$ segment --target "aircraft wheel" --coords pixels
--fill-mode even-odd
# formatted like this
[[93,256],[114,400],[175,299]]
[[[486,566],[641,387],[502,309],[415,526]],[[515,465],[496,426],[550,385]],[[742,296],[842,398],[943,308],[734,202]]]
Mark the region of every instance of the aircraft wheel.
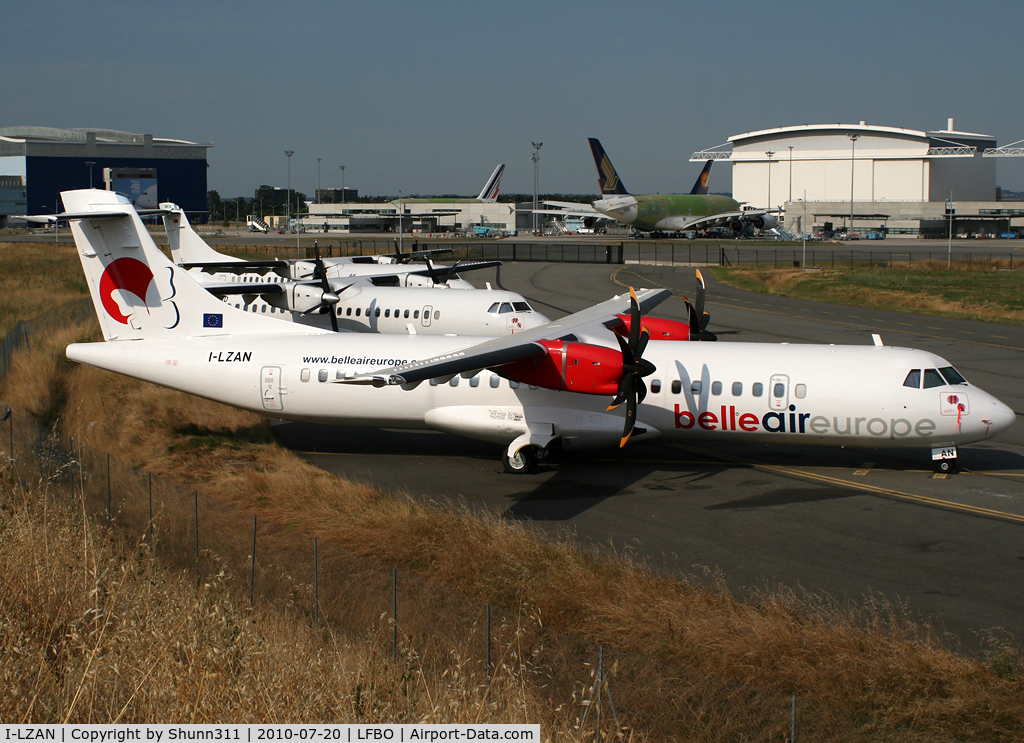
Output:
[[529,474],[535,471],[539,460],[539,447],[532,445],[521,447],[511,458],[506,452],[502,456],[502,461],[505,473],[513,474]]
[[943,459],[935,461],[934,465],[936,473],[954,473],[956,470],[956,459]]

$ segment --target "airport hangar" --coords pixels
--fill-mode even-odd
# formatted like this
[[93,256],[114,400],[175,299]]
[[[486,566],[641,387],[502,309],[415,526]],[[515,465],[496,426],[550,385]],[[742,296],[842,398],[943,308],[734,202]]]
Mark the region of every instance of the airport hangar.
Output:
[[172,201],[187,211],[204,213],[207,209],[207,149],[213,145],[102,129],[60,129],[45,127],[22,126],[0,128],[0,227],[5,226],[9,214],[52,214],[58,205],[60,191],[93,187],[104,188],[127,194],[141,208],[155,207],[161,201]]
[[[389,202],[344,204],[334,203],[317,204],[312,202],[306,203],[308,213],[301,215],[302,228],[307,232],[335,232],[350,233],[398,232],[399,228],[405,233],[424,234],[451,233],[477,226],[509,233],[517,230],[517,214],[515,204],[504,202],[484,202],[473,199],[444,198],[428,199],[413,197]],[[525,224],[521,215],[518,220],[523,224],[518,229],[525,229]],[[283,218],[278,217],[273,224],[283,224]]]
[[953,196],[952,235],[996,235],[1013,230],[1024,236],[1024,202],[1000,201],[996,181],[996,157],[1024,156],[1024,148],[998,147],[994,136],[954,130],[954,119],[949,119],[945,130],[925,131],[870,125],[863,121],[856,124],[802,125],[761,130],[732,136],[724,145],[693,153],[691,161],[714,159],[733,163],[733,198],[743,203],[770,208],[783,207],[785,230],[792,234],[823,232],[829,224],[859,234],[899,234],[944,238],[950,231],[950,216],[946,204]]

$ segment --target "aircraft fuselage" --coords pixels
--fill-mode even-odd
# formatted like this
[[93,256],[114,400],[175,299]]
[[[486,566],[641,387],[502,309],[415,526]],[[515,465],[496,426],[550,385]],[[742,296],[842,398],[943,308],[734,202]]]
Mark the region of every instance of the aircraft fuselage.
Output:
[[[623,410],[607,411],[608,397],[544,389],[511,382],[485,369],[470,379],[455,377],[449,382],[425,382],[412,389],[339,384],[337,380],[468,347],[482,340],[469,337],[405,337],[291,334],[270,336],[239,335],[156,341],[128,341],[70,345],[68,358],[277,418],[333,424],[436,429],[505,444],[524,434],[543,430],[559,438],[565,447],[607,446],[618,443],[623,425]],[[635,439],[663,436],[676,439],[926,448],[966,444],[994,436],[1014,423],[1013,410],[983,390],[967,384],[906,385],[909,374],[948,368],[949,363],[930,352],[892,347],[660,342],[649,343],[645,356],[657,369],[646,379],[650,392],[638,409]]]

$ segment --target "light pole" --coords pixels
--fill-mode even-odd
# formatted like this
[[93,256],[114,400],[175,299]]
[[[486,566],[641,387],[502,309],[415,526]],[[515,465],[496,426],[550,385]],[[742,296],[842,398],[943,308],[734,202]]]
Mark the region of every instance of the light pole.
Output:
[[792,203],[792,199],[793,163],[793,147],[789,145],[789,196],[788,201]]
[[93,168],[97,162],[89,160],[84,163],[89,169],[89,188],[92,189],[93,187]]
[[772,162],[771,158],[775,153],[775,151],[766,151],[765,153],[768,159],[768,198],[766,208],[770,209],[772,204],[771,199],[771,188],[770,190],[771,171],[770,167]]
[[287,150],[283,152],[288,157],[288,186],[286,204],[286,228],[290,219],[290,161],[295,151]]
[[340,165],[339,168],[342,174],[342,195],[343,199],[342,203],[346,203],[345,180],[345,175],[346,165]]
[[538,194],[539,152],[544,143],[532,142],[534,152],[531,158],[533,163],[533,208],[532,212],[533,220],[533,232],[536,237],[537,234],[537,218]]
[[848,238],[852,235],[853,230],[854,200],[854,182],[855,160],[855,144],[861,135],[854,133],[849,133],[847,136],[851,139],[851,201],[850,222],[847,234]]
[[321,183],[321,158],[317,157],[318,169],[318,185],[315,202],[320,205]]

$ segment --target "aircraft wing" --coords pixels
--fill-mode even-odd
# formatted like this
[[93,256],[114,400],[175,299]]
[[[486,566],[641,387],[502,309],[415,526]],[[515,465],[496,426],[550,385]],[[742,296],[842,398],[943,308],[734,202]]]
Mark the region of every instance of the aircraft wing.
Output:
[[486,262],[466,263],[458,263],[452,266],[434,266],[433,270],[427,269],[405,272],[411,275],[428,276],[437,275],[448,271],[448,269],[453,269],[452,273],[456,273],[460,274],[467,271],[478,270],[494,267],[499,267],[504,264],[500,261],[484,261]]
[[[415,384],[429,379],[498,366],[520,360],[543,355],[549,352],[538,341],[555,340],[599,323],[612,327],[622,322],[617,315],[631,311],[630,295],[621,295],[550,323],[510,335],[491,339],[436,357],[419,360],[400,366],[380,369],[333,383],[370,384],[376,387],[400,384]],[[669,289],[645,289],[636,292],[641,313],[645,314],[673,294]]]
[[201,284],[207,291],[216,296],[241,295],[253,295],[280,294],[285,292],[285,287],[280,284],[272,283],[259,284],[251,283],[239,283],[211,282]]

